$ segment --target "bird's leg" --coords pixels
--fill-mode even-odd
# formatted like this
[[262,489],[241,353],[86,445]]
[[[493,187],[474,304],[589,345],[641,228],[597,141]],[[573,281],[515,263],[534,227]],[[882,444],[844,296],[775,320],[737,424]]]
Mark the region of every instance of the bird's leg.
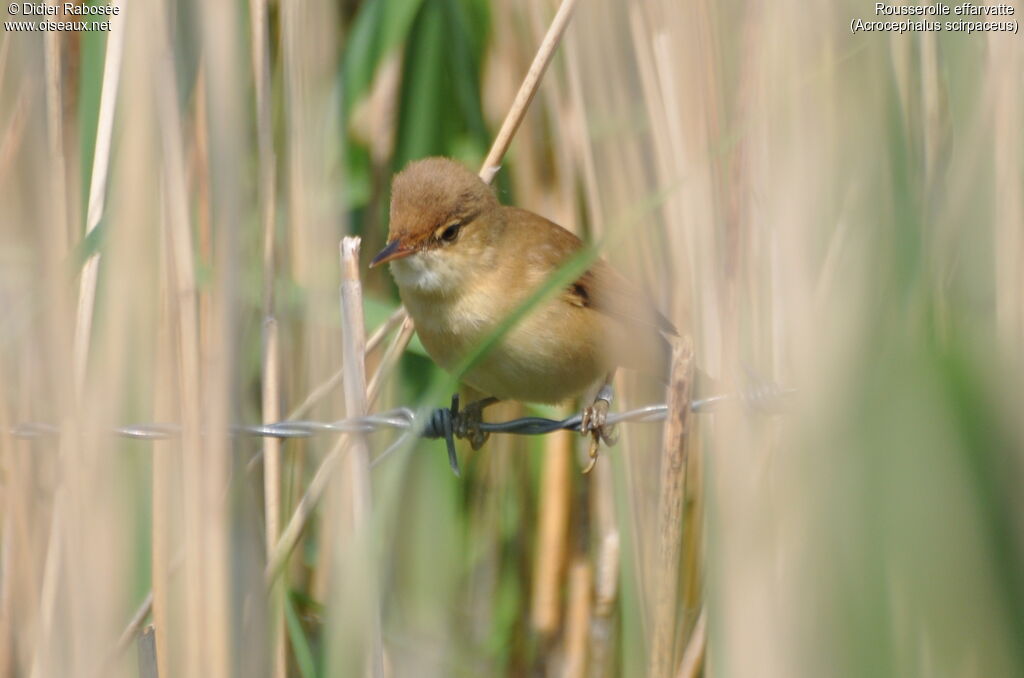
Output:
[[456,397],[453,397],[453,433],[456,437],[467,439],[473,450],[479,450],[489,437],[489,433],[482,431],[480,427],[483,409],[490,405],[499,402],[498,398],[492,397],[487,397],[471,403],[463,409],[459,411]]
[[580,430],[583,435],[589,435],[591,439],[588,455],[590,460],[583,472],[585,474],[591,471],[596,463],[599,446],[602,441],[607,445],[612,446],[617,440],[617,433],[614,426],[607,425],[606,421],[613,395],[612,381],[614,376],[614,370],[607,375],[592,404],[583,410]]

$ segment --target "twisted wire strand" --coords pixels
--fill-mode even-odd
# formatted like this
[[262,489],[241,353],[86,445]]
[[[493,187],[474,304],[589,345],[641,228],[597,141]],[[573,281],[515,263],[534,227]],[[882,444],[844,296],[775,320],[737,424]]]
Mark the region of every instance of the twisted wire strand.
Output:
[[[430,439],[443,438],[450,434],[450,422],[454,414],[450,408],[437,408],[423,418],[407,406],[370,415],[333,421],[289,420],[268,424],[231,426],[232,435],[245,437],[306,438],[326,434],[357,433],[367,434],[387,429],[413,433],[421,425],[419,436]],[[795,391],[777,389],[738,395],[717,395],[692,401],[690,410],[696,413],[708,413],[716,411],[727,402],[739,400],[755,412],[773,414],[783,412],[785,403]],[[480,422],[481,432],[523,435],[544,435],[559,430],[579,431],[583,414],[578,413],[560,420],[531,416],[500,422]],[[112,435],[137,440],[167,440],[181,436],[181,425],[169,423],[141,423],[116,427],[107,431]],[[663,421],[667,413],[667,404],[653,404],[626,411],[609,414],[606,422],[611,425],[625,422],[648,423]],[[24,422],[10,429],[11,436],[18,439],[34,439],[60,436],[60,426],[42,422]]]

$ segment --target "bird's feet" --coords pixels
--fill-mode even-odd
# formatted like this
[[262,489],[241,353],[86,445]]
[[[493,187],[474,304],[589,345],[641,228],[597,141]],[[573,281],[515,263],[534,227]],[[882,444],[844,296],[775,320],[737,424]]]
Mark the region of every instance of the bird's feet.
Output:
[[459,394],[453,394],[450,408],[440,408],[434,411],[424,432],[424,436],[430,438],[441,438],[445,439],[451,469],[456,476],[460,476],[460,471],[455,444],[455,438],[468,439],[474,451],[479,449],[490,435],[481,428],[483,409],[489,405],[498,402],[497,398],[489,397],[472,403],[464,409],[459,408]]
[[580,428],[581,434],[592,437],[588,452],[589,462],[582,472],[585,474],[589,473],[596,463],[601,442],[609,446],[614,445],[618,438],[618,434],[615,426],[607,424],[607,417],[613,396],[610,378],[601,388],[591,406],[584,408]]
[[473,450],[479,450],[489,437],[489,433],[481,429],[483,409],[492,404],[498,402],[498,398],[488,397],[471,403],[463,409],[459,410],[457,394],[452,400],[453,432],[455,437],[468,440]]

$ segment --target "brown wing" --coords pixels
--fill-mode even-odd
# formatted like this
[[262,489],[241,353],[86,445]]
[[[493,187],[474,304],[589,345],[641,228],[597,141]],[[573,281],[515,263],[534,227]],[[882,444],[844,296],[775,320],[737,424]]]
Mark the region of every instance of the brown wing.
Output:
[[598,260],[567,290],[567,301],[582,307],[591,308],[629,325],[647,325],[671,336],[678,336],[678,332],[669,320],[656,310],[652,306],[635,287],[606,262]]
[[[597,260],[585,273],[566,290],[563,297],[566,302],[580,307],[592,309],[625,324],[629,327],[647,326],[672,336],[678,336],[678,332],[668,319],[654,309],[652,303],[630,282],[605,261]],[[556,224],[534,213],[512,207],[504,207],[508,214],[511,229],[536,231],[530,241],[543,244],[519,255],[543,264],[535,269],[555,270],[583,247],[583,243],[578,237]]]

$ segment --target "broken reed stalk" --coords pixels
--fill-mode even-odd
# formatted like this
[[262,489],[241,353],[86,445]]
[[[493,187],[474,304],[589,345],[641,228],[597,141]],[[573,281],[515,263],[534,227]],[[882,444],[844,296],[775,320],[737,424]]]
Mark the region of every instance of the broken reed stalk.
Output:
[[[342,338],[343,363],[346,368],[343,377],[343,387],[345,399],[344,413],[346,418],[356,418],[367,414],[365,367],[365,338],[359,263],[360,238],[356,237],[343,237],[340,246],[341,272],[342,276],[341,291]],[[350,460],[354,460],[353,470],[355,483],[353,501],[354,517],[357,525],[363,525],[367,519],[371,504],[368,452],[359,435],[353,433]]]
[[[349,419],[367,414],[367,394],[365,374],[365,334],[359,264],[360,239],[356,237],[343,237],[340,246],[340,258],[342,278],[341,291],[341,308],[343,327],[343,364],[345,368],[343,380],[345,400],[345,416]],[[371,487],[369,453],[365,440],[360,433],[353,433],[349,438],[349,447],[346,457],[351,495],[353,526],[352,533],[357,543],[369,544],[371,504]],[[383,676],[383,651],[379,605],[375,576],[376,568],[364,560],[360,568],[363,588],[367,591],[368,607],[365,611],[366,653],[366,674],[378,678]],[[363,555],[370,555],[368,548]]]
[[[265,578],[268,584],[272,583],[276,575],[295,547],[312,514],[322,497],[339,456],[346,445],[348,433],[341,436],[320,464],[301,499],[296,506],[269,559],[265,572]],[[381,383],[384,377],[394,366],[401,351],[409,340],[401,331],[388,349],[388,354],[395,354],[395,360],[382,359],[370,383],[369,391],[373,391],[374,384]],[[400,308],[387,322],[379,328],[366,344],[364,356],[376,348],[393,326],[395,320],[402,320],[411,326],[411,321]],[[291,413],[290,418],[298,417],[301,406]],[[344,368],[334,375],[329,382],[344,374]],[[325,382],[318,390],[328,384]]]
[[687,337],[673,344],[672,369],[668,392],[668,417],[665,424],[661,465],[661,484],[659,492],[658,529],[659,544],[654,580],[657,593],[648,672],[649,678],[670,678],[674,667],[674,643],[676,632],[676,620],[685,487],[685,476],[690,415],[690,406],[694,368],[693,340]]
[[[321,463],[283,531],[269,553],[265,574],[266,580],[269,586],[297,543],[308,522],[313,510],[319,503],[338,457],[348,437],[344,433]],[[387,335],[401,322],[402,328],[388,348],[368,386],[368,404],[372,404],[379,393],[379,386],[394,367],[412,332],[412,322],[399,308],[374,333],[366,342],[364,356],[375,350]],[[124,651],[141,628],[153,607],[153,590],[149,590],[122,633],[113,653],[117,655]],[[343,376],[344,369],[340,369],[310,393],[305,400],[287,415],[289,420],[300,417],[336,386]]]

